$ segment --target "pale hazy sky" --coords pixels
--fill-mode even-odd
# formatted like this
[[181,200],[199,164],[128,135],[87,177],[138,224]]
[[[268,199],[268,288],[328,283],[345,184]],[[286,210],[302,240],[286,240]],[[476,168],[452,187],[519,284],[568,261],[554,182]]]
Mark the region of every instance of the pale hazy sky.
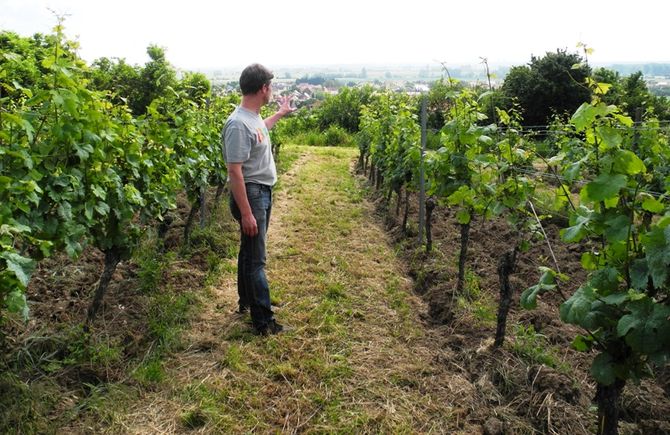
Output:
[[258,61],[272,67],[292,65],[410,63],[429,64],[444,60],[449,64],[477,64],[483,56],[492,64],[523,64],[529,61],[531,54],[540,55],[563,47],[576,52],[580,40],[596,50],[589,60],[595,63],[626,62],[670,62],[670,37],[667,32],[670,8],[669,0],[557,0],[457,1],[339,0],[325,1],[289,0],[279,1],[253,0],[217,1],[195,0],[184,1],[126,0],[0,0],[0,30],[11,30],[23,35],[49,32],[56,22],[49,8],[60,14],[69,14],[65,22],[66,34],[80,41],[80,54],[87,62],[99,57],[121,57],[133,64],[142,64],[147,61],[146,48],[151,43],[167,48],[167,59],[177,67],[188,69],[237,67]]

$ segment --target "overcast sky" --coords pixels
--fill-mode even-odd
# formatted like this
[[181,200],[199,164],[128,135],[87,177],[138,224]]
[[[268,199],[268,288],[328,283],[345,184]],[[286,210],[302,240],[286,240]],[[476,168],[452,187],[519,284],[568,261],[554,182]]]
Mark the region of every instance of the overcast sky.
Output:
[[446,60],[447,64],[477,64],[483,56],[492,64],[523,64],[529,61],[531,54],[538,55],[561,48],[574,52],[579,41],[596,50],[590,59],[593,63],[632,62],[670,62],[670,37],[667,32],[670,8],[669,0],[554,0],[460,1],[438,0],[385,1],[377,0],[289,0],[179,1],[161,0],[0,0],[0,29],[27,35],[37,32],[48,33],[57,21],[49,9],[68,15],[65,22],[66,35],[81,42],[80,54],[87,62],[99,57],[120,57],[135,65],[147,62],[146,48],[150,43],[166,47],[168,60],[177,67],[187,69],[240,67],[256,61],[272,67],[294,65],[412,63],[428,64]]

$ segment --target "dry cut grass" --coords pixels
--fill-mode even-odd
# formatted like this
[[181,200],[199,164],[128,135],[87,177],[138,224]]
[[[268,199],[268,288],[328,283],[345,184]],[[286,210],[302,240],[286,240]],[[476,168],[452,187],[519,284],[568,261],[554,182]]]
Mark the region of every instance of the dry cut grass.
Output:
[[229,259],[218,282],[209,289],[202,311],[185,338],[186,348],[165,364],[166,379],[110,421],[108,432],[143,433],[407,433],[476,433],[481,429],[467,425],[464,418],[475,406],[477,391],[467,379],[449,372],[438,340],[420,318],[426,307],[411,291],[411,284],[359,183],[350,173],[356,150],[297,147],[300,156],[290,171],[284,174],[275,199],[269,235],[268,274],[274,300],[282,305],[276,315],[280,322],[291,325],[295,330],[272,337],[256,337],[250,333],[249,319],[236,317],[235,262]]

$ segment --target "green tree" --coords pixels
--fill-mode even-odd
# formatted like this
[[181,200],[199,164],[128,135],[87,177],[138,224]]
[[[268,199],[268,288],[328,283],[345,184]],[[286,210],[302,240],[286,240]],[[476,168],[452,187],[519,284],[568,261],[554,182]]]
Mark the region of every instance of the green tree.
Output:
[[140,74],[139,90],[141,94],[139,99],[130,106],[134,114],[138,115],[146,113],[148,107],[154,99],[165,95],[169,88],[174,88],[177,84],[177,78],[175,69],[170,65],[165,56],[165,50],[155,45],[150,45],[147,49],[147,53],[151,60],[145,65]]
[[338,94],[327,96],[323,103],[316,110],[319,128],[324,131],[332,124],[338,125],[351,133],[355,133],[359,130],[359,126],[362,106],[369,103],[374,89],[368,85],[360,88],[342,88]]
[[179,88],[184,91],[189,99],[200,105],[206,103],[211,98],[211,83],[203,73],[186,72],[179,84]]
[[604,103],[617,105],[630,116],[635,118],[637,109],[641,110],[641,114],[645,119],[652,116],[661,120],[665,120],[670,119],[670,104],[667,98],[660,97],[652,94],[649,89],[644,79],[642,71],[638,71],[622,78],[618,72],[604,68],[599,68],[593,74],[594,80],[600,83],[606,83],[611,85],[606,94],[601,97]]
[[107,91],[111,93],[112,101],[116,104],[126,104],[130,107],[137,107],[142,96],[139,91],[141,68],[127,64],[124,59],[111,59],[102,57],[93,62],[88,73],[89,75],[91,88],[95,90]]
[[[91,81],[91,87],[96,90],[106,90],[112,94],[114,103],[127,104],[135,117],[147,114],[147,109],[154,99],[165,96],[170,88],[175,89],[179,84],[175,70],[166,59],[164,48],[152,45],[146,49],[150,59],[144,67],[128,65],[124,59],[112,60],[105,58],[101,58],[94,61],[88,74]],[[211,88],[206,78],[187,74],[186,79],[182,82],[186,87],[193,86],[190,91],[195,99],[197,93],[201,93],[207,89],[205,93],[209,92]]]
[[554,114],[572,113],[584,102],[590,100],[590,91],[584,83],[586,78],[591,73],[588,65],[573,69],[573,65],[581,64],[583,60],[578,54],[572,54],[560,49],[555,52],[548,52],[542,57],[532,57],[528,66],[516,66],[511,68],[501,88],[506,101],[506,107],[511,107],[512,101],[517,101],[521,108],[524,126],[539,125],[547,125]]
[[455,80],[450,79],[447,81],[440,79],[431,84],[430,90],[428,94],[427,109],[427,128],[435,130],[439,130],[444,126],[449,109],[454,97],[458,91],[462,89],[463,85]]
[[38,33],[30,37],[22,37],[13,32],[4,31],[0,33],[0,68],[3,72],[0,78],[0,97],[9,96],[13,101],[26,95],[24,90],[46,87],[44,81],[50,77],[50,71],[44,61],[54,55],[56,50],[63,56],[73,60],[78,66],[82,66],[83,62],[75,58],[76,42],[66,41],[59,45],[55,35],[45,35]]

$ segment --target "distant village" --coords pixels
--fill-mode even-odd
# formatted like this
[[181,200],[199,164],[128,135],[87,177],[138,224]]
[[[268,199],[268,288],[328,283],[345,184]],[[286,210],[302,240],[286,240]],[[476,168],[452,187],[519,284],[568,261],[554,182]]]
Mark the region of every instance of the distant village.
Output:
[[[403,66],[369,67],[362,66],[343,68],[325,67],[303,68],[278,68],[274,70],[275,76],[273,83],[275,93],[283,95],[290,95],[298,107],[309,106],[318,101],[322,100],[328,95],[336,95],[342,87],[369,86],[380,89],[389,89],[410,94],[419,94],[429,91],[432,83],[438,80],[447,78],[451,73],[440,67],[423,67]],[[234,92],[239,89],[236,77],[240,71],[230,70],[203,71],[210,79],[214,87],[225,93]],[[464,75],[464,68],[455,68],[453,77],[466,82],[474,86],[484,84],[485,76],[480,78],[476,76],[479,71],[467,70]],[[492,85],[496,86],[502,83],[501,79],[492,76]]]
[[[343,86],[369,86],[379,89],[391,89],[400,92],[405,92],[411,95],[428,92],[431,89],[429,83],[406,83],[403,85],[388,83],[365,82],[355,83],[350,83],[343,85],[298,83],[279,80],[273,82],[273,91],[279,95],[289,95],[296,106],[300,107],[309,106],[324,99],[328,95],[336,95]],[[225,93],[236,92],[238,88],[235,82],[230,82],[221,88],[221,91]]]

